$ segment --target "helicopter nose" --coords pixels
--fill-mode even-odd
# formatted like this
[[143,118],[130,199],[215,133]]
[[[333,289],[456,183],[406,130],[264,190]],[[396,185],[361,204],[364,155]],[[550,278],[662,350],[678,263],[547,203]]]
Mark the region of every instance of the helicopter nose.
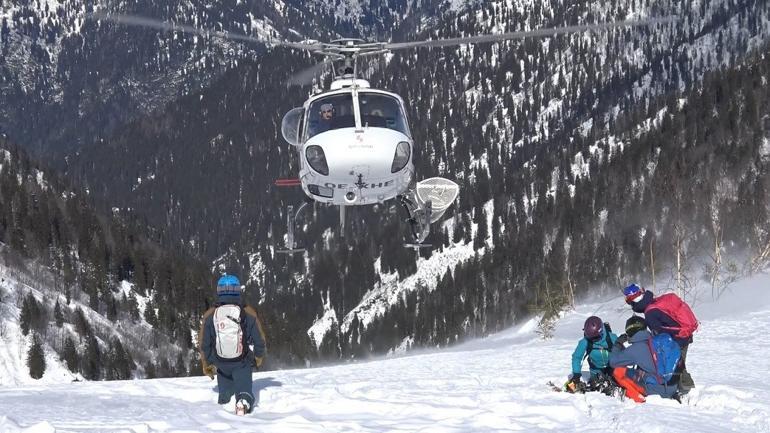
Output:
[[370,166],[371,165],[358,165],[353,167],[352,168],[350,174],[355,176],[359,174],[363,175],[364,176],[369,176],[371,171]]

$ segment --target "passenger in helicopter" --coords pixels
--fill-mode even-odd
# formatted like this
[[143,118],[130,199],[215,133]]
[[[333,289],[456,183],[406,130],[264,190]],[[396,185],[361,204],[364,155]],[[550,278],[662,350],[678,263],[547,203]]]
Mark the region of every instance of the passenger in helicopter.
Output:
[[378,127],[386,127],[387,125],[385,116],[381,109],[374,109],[369,112],[363,115],[363,121],[365,126]]
[[359,99],[362,122],[363,126],[386,128],[399,131],[409,136],[408,129],[398,101],[396,99],[389,96],[377,94],[360,94]]

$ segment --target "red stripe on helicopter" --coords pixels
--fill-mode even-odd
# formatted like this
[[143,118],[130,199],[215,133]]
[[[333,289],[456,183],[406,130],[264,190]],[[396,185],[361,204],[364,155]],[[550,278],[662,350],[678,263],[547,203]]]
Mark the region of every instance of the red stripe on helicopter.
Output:
[[289,178],[285,179],[278,179],[274,181],[275,186],[282,187],[297,186],[301,185],[301,183],[300,179],[296,178]]

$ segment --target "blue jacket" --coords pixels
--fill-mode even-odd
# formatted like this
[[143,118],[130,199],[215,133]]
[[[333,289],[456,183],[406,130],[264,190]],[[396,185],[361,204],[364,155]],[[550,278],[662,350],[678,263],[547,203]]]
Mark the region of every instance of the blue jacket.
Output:
[[642,330],[633,335],[629,341],[631,344],[628,348],[624,348],[621,344],[616,344],[611,351],[609,362],[610,366],[614,368],[618,367],[637,366],[635,380],[644,386],[648,395],[656,394],[668,398],[672,396],[677,390],[677,384],[669,385],[659,384],[656,376],[657,372],[655,364],[649,347],[648,340],[653,336],[648,330]]
[[[259,366],[265,353],[265,339],[261,324],[253,307],[249,306],[242,306],[244,313],[244,334],[246,344],[245,349],[244,356],[239,359],[233,360],[221,359],[216,352],[216,333],[213,320],[213,314],[217,306],[224,305],[219,302],[216,306],[211,308],[204,313],[203,320],[199,334],[199,345],[202,363],[204,371],[208,365],[214,365],[218,368],[226,367],[230,368],[242,366],[250,368],[255,364]],[[253,352],[248,346],[253,345]]]
[[682,347],[686,346],[694,341],[692,336],[686,339],[678,338],[673,334],[677,333],[669,328],[673,327],[677,328],[681,325],[668,315],[657,308],[645,312],[645,309],[654,301],[654,294],[650,291],[645,291],[642,299],[638,302],[631,304],[634,312],[644,314],[647,327],[656,335],[662,333],[667,333],[671,335],[674,340]]
[[[608,366],[609,356],[610,351],[617,338],[615,334],[611,332],[609,334],[611,343],[608,347],[606,340],[606,330],[602,326],[601,336],[598,340],[593,342],[592,352],[588,354],[590,372],[591,376],[595,376]],[[586,352],[588,348],[589,342],[586,338],[582,338],[578,343],[572,356],[572,370],[573,374],[581,375],[582,364],[583,360],[586,356]]]

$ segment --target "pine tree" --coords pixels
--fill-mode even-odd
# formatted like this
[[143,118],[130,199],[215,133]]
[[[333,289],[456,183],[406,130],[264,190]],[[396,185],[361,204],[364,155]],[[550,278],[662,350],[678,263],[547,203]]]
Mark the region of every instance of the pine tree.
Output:
[[62,311],[58,299],[57,299],[54,310],[54,314],[55,322],[57,327],[60,328],[63,326],[64,319]]
[[147,379],[153,379],[157,377],[158,377],[156,370],[155,364],[150,360],[148,360],[144,367],[145,371],[145,375]]
[[45,373],[46,367],[45,355],[39,338],[37,334],[33,333],[33,341],[27,355],[27,364],[29,368],[29,374],[34,379],[38,379],[42,378],[44,373]]
[[158,321],[157,316],[155,311],[154,302],[148,301],[145,308],[144,315],[145,321],[153,327],[157,327]]
[[111,295],[109,295],[106,300],[107,306],[107,318],[112,322],[116,322],[118,315],[118,311],[116,299]]
[[478,250],[486,245],[486,241],[488,234],[488,222],[486,210],[482,207],[475,208],[478,215],[476,219],[477,228],[476,235],[474,241],[474,250]]
[[453,223],[453,227],[452,242],[457,243],[463,240],[464,236],[463,225],[459,216],[455,216]]
[[199,356],[195,355],[191,357],[189,364],[188,371],[189,376],[202,376],[202,364]]
[[83,338],[91,334],[91,328],[85,315],[80,307],[76,307],[75,314],[75,319],[74,321],[75,329],[79,337],[79,341],[82,342]]
[[179,377],[184,377],[188,375],[187,367],[183,357],[182,353],[179,353],[177,357],[176,363],[174,369],[174,376]]
[[118,338],[113,338],[110,343],[110,351],[108,359],[108,366],[106,374],[108,379],[123,380],[130,379],[133,366],[133,362],[127,352]]
[[169,361],[164,357],[162,357],[159,365],[157,369],[157,375],[162,378],[165,377],[171,377],[173,376],[173,372],[170,365]]
[[139,321],[141,317],[138,307],[138,305],[135,293],[132,290],[128,298],[128,310],[131,321],[135,323]]
[[104,370],[102,353],[97,339],[93,334],[89,334],[87,340],[85,353],[82,359],[82,366],[81,370],[84,377],[90,380],[97,380],[101,379],[103,370]]
[[64,362],[69,370],[74,373],[78,371],[78,367],[80,363],[79,355],[76,348],[75,343],[70,337],[67,337],[64,344],[61,357]]
[[21,310],[20,317],[20,326],[22,333],[24,336],[28,335],[31,326],[32,318],[32,307],[29,301],[29,297],[24,297]]

